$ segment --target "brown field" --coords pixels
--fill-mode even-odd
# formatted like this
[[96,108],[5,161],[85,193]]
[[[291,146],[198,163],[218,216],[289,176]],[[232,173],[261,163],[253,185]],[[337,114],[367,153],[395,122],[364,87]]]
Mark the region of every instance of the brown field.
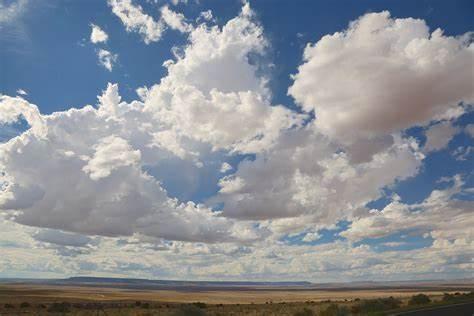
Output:
[[[48,309],[52,304],[66,302],[70,305],[68,314],[73,315],[195,315],[186,313],[182,314],[176,313],[183,307],[198,302],[205,303],[205,315],[293,315],[303,308],[307,308],[317,313],[326,308],[332,302],[336,302],[342,306],[352,307],[356,299],[360,300],[393,296],[406,303],[413,294],[423,293],[429,295],[433,301],[441,301],[442,294],[448,292],[466,292],[474,289],[474,286],[450,287],[439,287],[433,286],[418,288],[384,288],[372,289],[368,288],[354,289],[310,289],[280,290],[276,288],[269,289],[229,290],[200,290],[196,291],[176,290],[142,290],[99,287],[24,284],[1,284],[0,289],[0,315],[45,315],[50,314]],[[20,306],[26,302],[27,306]]]
[[446,292],[455,292],[457,288],[420,288],[416,289],[410,288],[388,289],[358,289],[346,290],[342,289],[320,290],[280,290],[276,289],[242,290],[236,291],[226,290],[194,291],[190,292],[181,290],[142,290],[72,286],[24,285],[0,285],[0,303],[15,301],[20,302],[27,300],[49,302],[54,302],[67,300],[74,301],[134,301],[139,300],[155,302],[182,303],[203,302],[209,304],[264,304],[268,302],[278,303],[283,302],[298,302],[313,301],[317,302],[329,300],[336,301],[385,297],[393,296],[399,298],[405,298],[421,292],[431,296],[438,296]]

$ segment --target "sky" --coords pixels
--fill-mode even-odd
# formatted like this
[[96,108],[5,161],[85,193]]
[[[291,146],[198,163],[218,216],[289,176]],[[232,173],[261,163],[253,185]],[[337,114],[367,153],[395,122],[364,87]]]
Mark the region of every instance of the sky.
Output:
[[474,237],[474,38],[473,1],[275,1],[135,0],[65,1],[0,0],[0,277],[55,278],[73,276],[96,276],[196,280],[238,280],[334,282],[473,278]]

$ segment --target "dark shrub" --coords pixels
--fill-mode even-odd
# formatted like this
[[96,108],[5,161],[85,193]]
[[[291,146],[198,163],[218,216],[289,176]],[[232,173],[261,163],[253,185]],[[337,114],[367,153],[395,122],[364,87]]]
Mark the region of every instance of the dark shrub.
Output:
[[21,308],[27,308],[31,306],[28,302],[22,302],[20,305]]
[[200,308],[193,305],[186,305],[181,307],[172,315],[175,316],[205,316],[206,314],[204,310]]
[[360,304],[356,305],[352,305],[351,308],[351,312],[352,314],[356,314],[356,315],[361,313],[361,308]]
[[423,294],[420,294],[412,296],[408,303],[410,305],[420,305],[427,304],[431,302],[431,300],[427,295]]
[[199,308],[203,309],[207,307],[206,303],[200,302],[197,302],[193,303],[193,305]]
[[325,310],[320,313],[321,316],[344,316],[349,315],[349,311],[347,307],[343,306],[340,306],[336,304],[330,304]]
[[98,310],[102,309],[102,305],[99,303],[93,302],[88,303],[82,304],[82,308],[90,310]]
[[4,308],[9,309],[15,308],[14,307],[14,305],[12,304],[6,303],[5,305],[4,303]]
[[443,299],[441,300],[446,301],[451,301],[455,299],[454,295],[448,293],[444,293],[443,295]]
[[141,306],[142,308],[146,309],[150,308],[150,304],[148,303],[142,303]]
[[48,307],[48,312],[57,313],[66,313],[70,312],[71,306],[71,304],[66,302],[61,302],[63,303],[55,303],[51,304],[49,308]]
[[361,313],[364,314],[383,311],[394,309],[400,307],[401,301],[392,297],[387,298],[382,298],[366,300],[362,300],[359,304],[352,306],[351,311],[355,314]]
[[314,316],[316,315],[311,309],[305,308],[303,309],[302,310],[295,313],[294,316]]
[[142,302],[141,304],[141,301],[136,301],[135,304],[135,306],[138,306],[136,307],[141,306]]

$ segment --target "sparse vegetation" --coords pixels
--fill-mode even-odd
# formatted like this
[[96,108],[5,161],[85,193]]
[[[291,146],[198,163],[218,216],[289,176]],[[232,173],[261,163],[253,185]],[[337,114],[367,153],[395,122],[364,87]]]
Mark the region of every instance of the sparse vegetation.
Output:
[[67,302],[63,302],[61,303],[54,303],[49,306],[48,311],[48,312],[55,313],[66,313],[70,312],[71,308],[71,304]]
[[471,292],[463,294],[459,293],[449,294],[451,293],[444,293],[443,296],[442,301],[445,302],[451,303],[456,302],[460,302],[471,299],[474,299],[474,291],[471,291]]
[[293,315],[296,316],[314,316],[316,315],[313,310],[312,310],[308,308],[304,308],[300,311],[298,311]]
[[173,315],[174,316],[204,316],[207,314],[206,313],[203,309],[198,307],[193,304],[189,305],[186,305],[179,308]]
[[382,298],[366,300],[358,301],[358,303],[352,306],[351,311],[354,314],[367,314],[377,312],[390,310],[395,309],[400,307],[402,303],[401,301],[392,297],[387,298]]
[[[474,292],[466,293],[443,293],[438,290],[435,294],[429,292],[410,296],[412,292],[408,290],[398,292],[397,297],[391,297],[372,299],[367,299],[367,294],[373,297],[374,291],[359,290],[356,295],[347,292],[341,291],[324,292],[318,291],[305,293],[285,291],[255,291],[251,295],[244,291],[227,291],[219,297],[233,300],[231,304],[227,299],[224,304],[214,301],[203,301],[203,297],[217,297],[219,291],[205,292],[169,292],[178,295],[185,294],[189,302],[177,301],[171,296],[167,296],[168,302],[158,300],[164,292],[130,291],[114,291],[97,293],[98,289],[92,289],[88,297],[80,296],[86,293],[82,287],[79,292],[72,288],[64,288],[61,292],[49,289],[43,293],[39,290],[29,291],[16,291],[0,287],[0,315],[5,314],[43,315],[100,316],[118,315],[145,316],[237,316],[241,315],[266,316],[311,316],[380,315],[395,314],[399,312],[459,303],[474,302]],[[304,297],[299,301],[282,301],[282,292],[289,298]],[[318,299],[317,295],[321,295],[325,300]],[[327,296],[330,292],[335,296]]]
[[319,314],[322,316],[345,316],[350,314],[348,308],[344,306],[341,306],[337,304],[331,304],[324,310]]
[[423,294],[419,294],[412,296],[408,303],[410,305],[419,305],[428,304],[432,301],[431,300],[427,295]]
[[203,309],[207,307],[206,303],[200,302],[196,302],[194,303],[193,304],[193,305],[199,308],[202,308]]

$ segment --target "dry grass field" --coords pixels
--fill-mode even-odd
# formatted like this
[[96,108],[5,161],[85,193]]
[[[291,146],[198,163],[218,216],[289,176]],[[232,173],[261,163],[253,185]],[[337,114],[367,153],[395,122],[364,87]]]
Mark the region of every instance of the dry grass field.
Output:
[[368,299],[393,296],[402,299],[419,293],[423,293],[433,296],[439,296],[446,292],[456,292],[456,289],[442,288],[423,288],[416,289],[410,288],[388,289],[357,289],[347,290],[343,289],[319,290],[289,290],[267,289],[245,290],[234,291],[226,290],[193,291],[173,290],[138,290],[110,288],[70,286],[28,285],[0,285],[0,303],[11,302],[20,302],[25,300],[49,302],[54,302],[66,300],[75,301],[137,301],[135,300],[172,303],[184,303],[203,302],[207,304],[257,304],[289,302],[302,302],[311,301],[318,302],[330,300],[335,301],[353,300],[357,298],[362,299]]
[[[0,288],[0,315],[90,315],[168,315],[172,316],[189,315],[283,315],[296,315],[300,312],[310,313],[300,315],[320,315],[330,304],[335,302],[340,306],[350,308],[359,301],[363,300],[387,297],[391,296],[406,304],[409,298],[416,294],[421,293],[427,294],[434,301],[441,301],[443,293],[456,291],[456,288],[446,288],[428,287],[424,288],[350,289],[279,290],[275,288],[271,289],[189,291],[181,290],[142,290],[99,287],[14,284],[2,284]],[[463,290],[469,289],[463,286]]]

